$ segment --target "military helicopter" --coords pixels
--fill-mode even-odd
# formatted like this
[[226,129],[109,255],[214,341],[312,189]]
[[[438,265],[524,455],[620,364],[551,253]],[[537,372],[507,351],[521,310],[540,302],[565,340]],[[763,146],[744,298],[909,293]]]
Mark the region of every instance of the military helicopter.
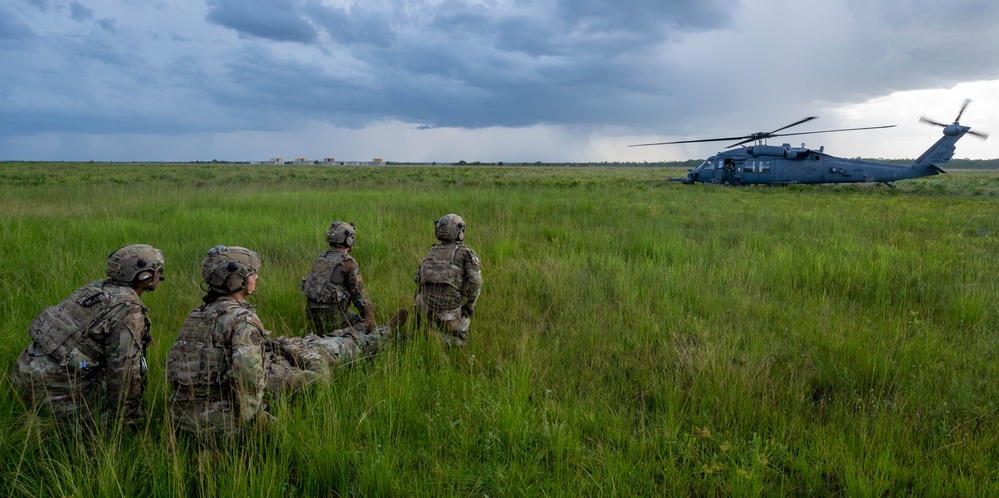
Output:
[[689,171],[686,178],[672,178],[668,180],[692,184],[696,182],[732,185],[757,184],[799,184],[878,182],[894,188],[893,181],[947,173],[940,167],[954,156],[956,142],[967,133],[986,139],[989,135],[958,123],[971,99],[967,99],[964,103],[953,123],[945,124],[921,117],[919,121],[943,127],[943,136],[912,163],[908,165],[836,157],[824,153],[824,146],[816,150],[784,144],[780,146],[767,145],[766,140],[774,137],[888,128],[896,126],[891,125],[791,133],[777,133],[817,118],[812,116],[769,132],[758,132],[743,136],[629,145],[628,147],[739,140],[726,148],[742,147],[717,153]]

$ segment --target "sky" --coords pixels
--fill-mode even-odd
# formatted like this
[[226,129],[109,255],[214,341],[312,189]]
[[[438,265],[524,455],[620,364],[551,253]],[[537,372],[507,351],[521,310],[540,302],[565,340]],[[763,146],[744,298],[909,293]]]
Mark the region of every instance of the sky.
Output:
[[[736,136],[777,129],[811,115],[820,117],[786,132],[889,125],[895,128],[776,139],[846,157],[914,158],[940,137],[940,128],[917,122],[921,116],[949,124],[967,98],[973,99],[959,122],[980,131],[999,134],[999,2],[988,0],[430,0],[0,0],[0,160],[111,161],[257,161],[274,157],[368,161],[374,158],[402,162],[567,162],[668,161],[705,158],[728,143],[628,147],[640,143]],[[999,135],[986,141],[969,135],[957,144],[956,158],[999,158]]]

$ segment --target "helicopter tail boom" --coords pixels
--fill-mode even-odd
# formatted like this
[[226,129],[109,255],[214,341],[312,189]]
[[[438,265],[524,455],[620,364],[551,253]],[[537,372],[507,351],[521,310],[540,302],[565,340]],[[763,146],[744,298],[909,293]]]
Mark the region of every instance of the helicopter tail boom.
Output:
[[911,166],[916,169],[922,169],[927,168],[933,170],[943,170],[938,166],[949,161],[954,155],[956,142],[965,135],[970,128],[958,125],[950,125],[945,128],[943,136],[913,162]]
[[966,99],[953,123],[946,124],[921,117],[920,122],[942,127],[943,136],[911,164],[914,169],[928,169],[935,172],[931,174],[946,173],[939,165],[947,162],[953,157],[955,150],[955,145],[965,134],[970,134],[986,140],[989,134],[980,131],[972,130],[971,127],[960,125],[959,120],[970,102],[970,99]]

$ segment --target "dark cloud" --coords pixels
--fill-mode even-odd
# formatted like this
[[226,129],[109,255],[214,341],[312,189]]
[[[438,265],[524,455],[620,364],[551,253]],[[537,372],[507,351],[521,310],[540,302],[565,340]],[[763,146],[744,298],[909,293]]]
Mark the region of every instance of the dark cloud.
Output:
[[71,2],[69,5],[70,17],[75,20],[80,21],[91,20],[94,16],[94,12],[93,10],[78,2]]
[[558,17],[572,26],[595,31],[612,31],[654,32],[680,26],[685,30],[703,30],[724,27],[729,24],[731,13],[737,6],[736,2],[724,0],[618,0],[614,2],[607,2],[603,0],[558,0]]
[[365,8],[363,3],[353,6],[349,9],[323,5],[315,2],[310,2],[303,11],[308,15],[313,24],[326,33],[334,42],[345,45],[359,45],[390,46],[394,41],[394,34],[386,16],[378,12]]
[[[361,84],[329,75],[339,72],[335,64],[327,67],[293,67],[251,46],[225,67],[238,89],[212,95],[222,104],[237,107],[251,100],[278,109],[294,109],[315,119],[344,114],[360,127],[366,123],[358,117],[391,118],[445,126],[515,126],[536,123],[574,123],[598,120],[621,123],[631,120],[628,109],[603,96],[625,89],[650,92],[650,76],[625,64],[634,54],[647,53],[653,45],[664,43],[686,31],[698,31],[727,24],[730,5],[723,2],[647,1],[560,3],[521,3],[510,9],[500,5],[450,0],[437,4],[419,1],[396,3],[357,3],[348,8],[329,7],[314,1],[299,5],[281,3],[282,11],[299,19],[304,16],[334,44],[330,49],[338,58],[359,61],[371,69]],[[245,13],[274,3],[239,3]],[[218,22],[221,3],[211,15]]]
[[97,19],[96,22],[103,30],[114,33],[118,31],[118,24],[115,19],[107,18]]
[[42,12],[48,12],[50,4],[53,3],[49,0],[27,0],[26,4],[27,3]]
[[317,32],[300,13],[301,4],[294,0],[208,0],[209,11],[207,17],[208,21],[236,31],[242,35],[278,41],[310,43],[316,40]]
[[0,5],[0,44],[6,40],[16,43],[24,40],[30,37],[34,34],[29,26],[18,18],[14,13],[6,10]]
[[[208,0],[204,19],[191,19],[191,11],[169,2],[118,4],[125,0],[32,0],[11,6],[0,5],[0,65],[21,70],[0,80],[0,127],[5,134],[61,131],[174,133],[184,131],[279,130],[316,120],[347,128],[394,120],[429,127],[518,127],[538,124],[596,126],[608,125],[675,133],[696,125],[759,120],[777,127],[785,114],[799,119],[804,108],[817,102],[858,102],[898,90],[951,85],[957,81],[998,77],[999,3],[965,0],[943,3],[927,0],[850,0],[802,5],[793,13],[774,12],[787,4],[756,0],[372,0],[345,2],[318,0]],[[156,25],[134,12],[155,9]]]

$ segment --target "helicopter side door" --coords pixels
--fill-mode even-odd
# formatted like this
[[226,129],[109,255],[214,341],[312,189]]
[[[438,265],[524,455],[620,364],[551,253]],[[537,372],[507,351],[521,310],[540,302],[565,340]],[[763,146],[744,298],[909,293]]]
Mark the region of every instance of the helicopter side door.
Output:
[[719,157],[716,161],[714,165],[714,172],[713,183],[721,183],[725,181],[726,175],[725,167],[723,158]]

